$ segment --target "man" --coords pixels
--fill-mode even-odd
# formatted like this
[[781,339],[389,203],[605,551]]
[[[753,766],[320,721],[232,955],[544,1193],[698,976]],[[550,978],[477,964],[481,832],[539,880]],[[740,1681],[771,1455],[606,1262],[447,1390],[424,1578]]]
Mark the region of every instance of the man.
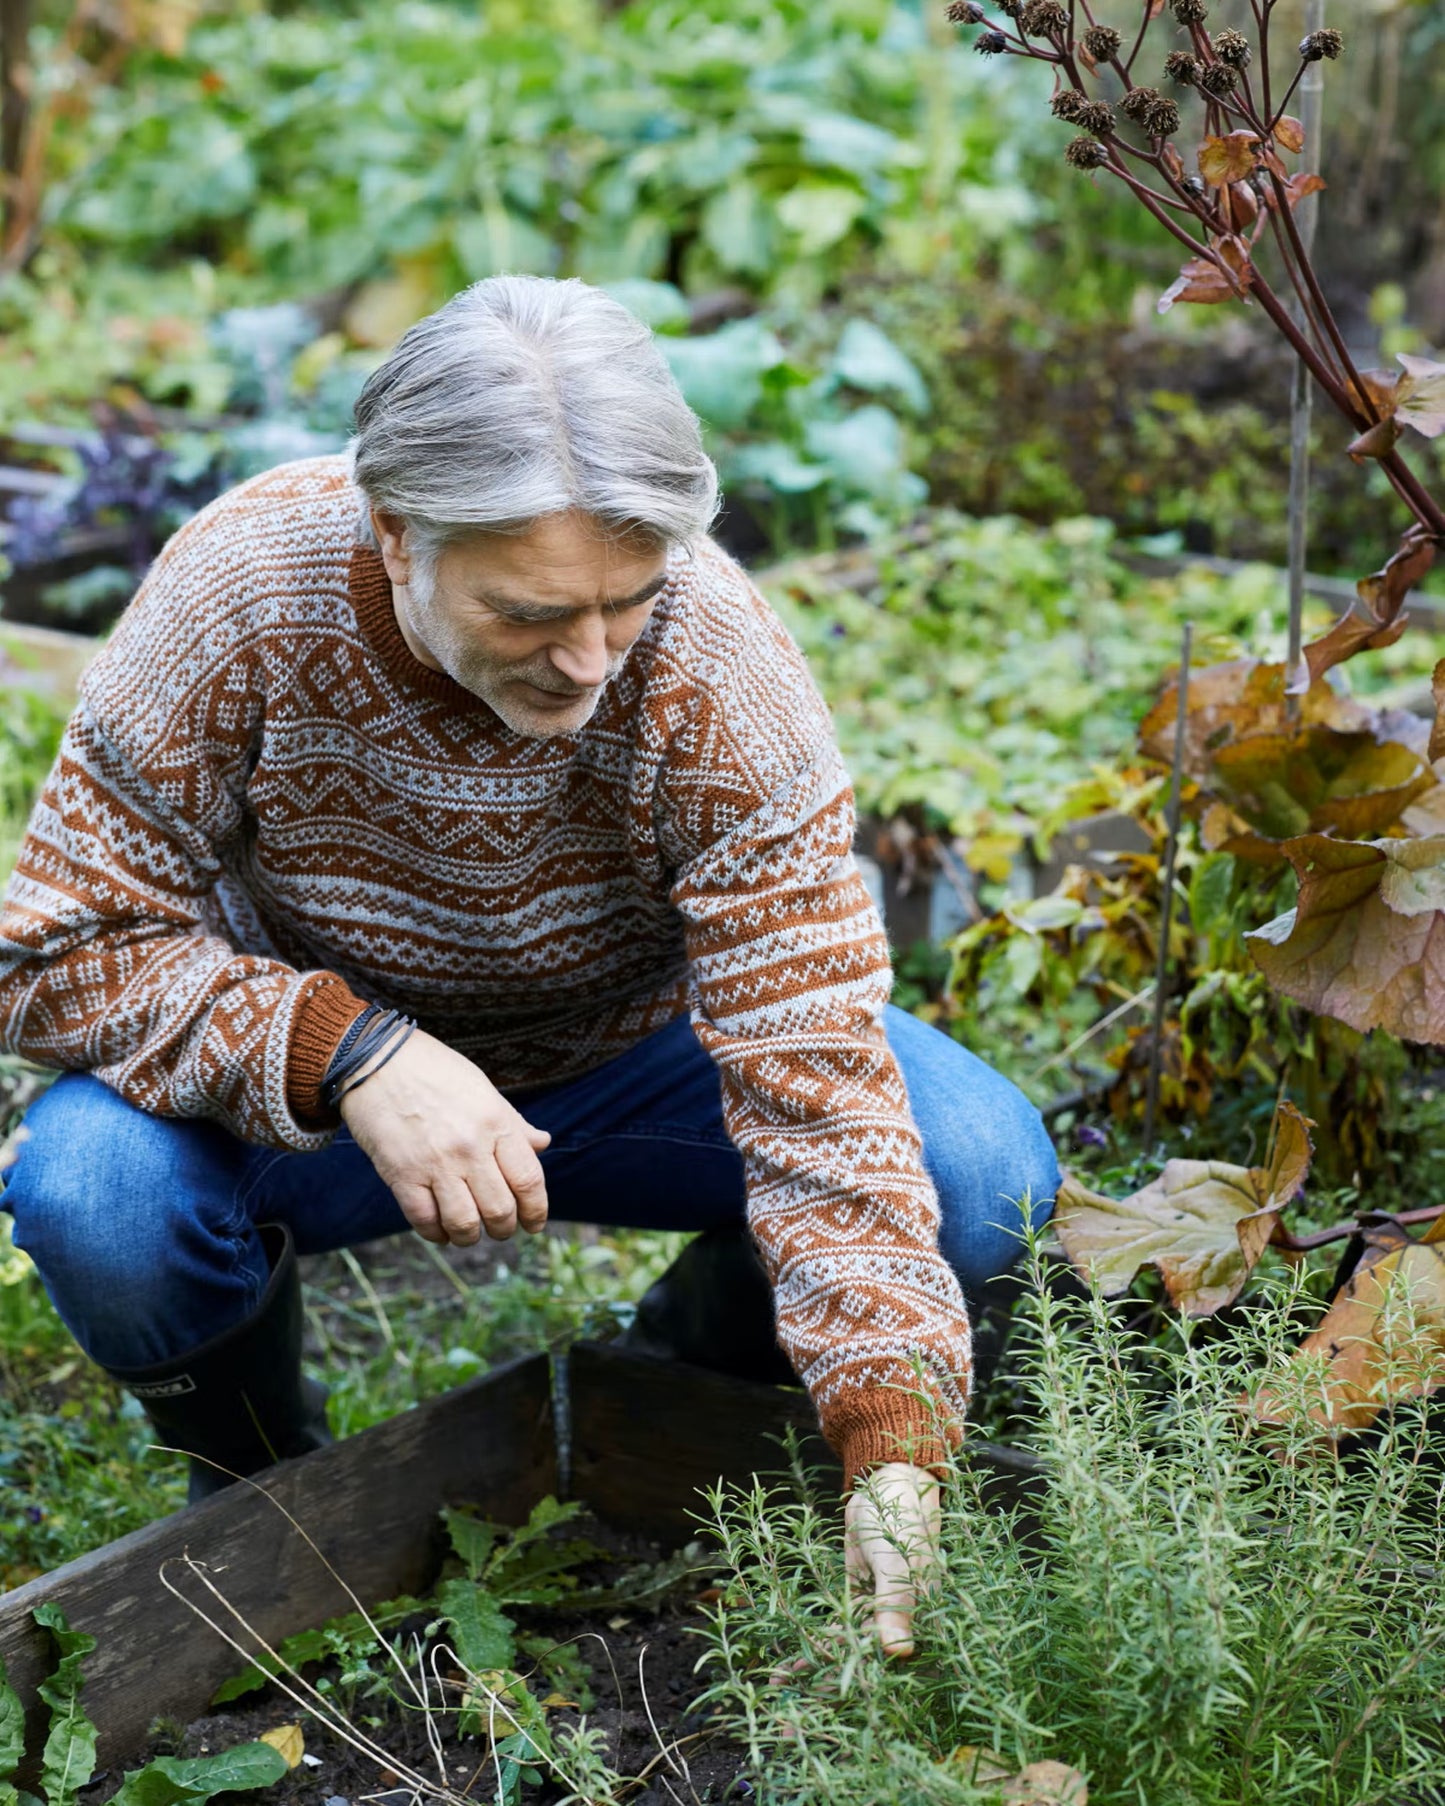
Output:
[[88,1354],[138,1395],[165,1439],[194,1454],[192,1495],[326,1439],[322,1392],[302,1379],[296,1256],[411,1228],[438,1244],[540,1229],[548,1217],[705,1230],[747,1220],[774,1292],[778,1335],[852,1481],[850,1561],[874,1581],[884,1646],[906,1652],[913,1579],[935,1533],[938,1469],[964,1415],[971,1346],[962,1290],[1008,1266],[1013,1199],[1051,1195],[1057,1168],[1037,1116],[1016,1091],[941,1034],[890,1008],[887,944],[852,857],[853,804],[825,710],[794,647],[742,571],[706,537],[718,492],[696,425],[648,331],[615,302],[580,283],[500,276],[468,290],[408,333],[359,398],[353,456],[290,464],[221,497],[173,537],[91,671],[18,861],[0,919],[0,1041],[65,1073],[35,1107],[3,1199],[60,1312]]

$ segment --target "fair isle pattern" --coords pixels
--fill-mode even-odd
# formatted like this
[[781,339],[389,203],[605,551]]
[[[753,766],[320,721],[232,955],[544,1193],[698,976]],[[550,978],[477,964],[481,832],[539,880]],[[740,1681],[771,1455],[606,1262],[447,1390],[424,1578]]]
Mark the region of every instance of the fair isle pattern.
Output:
[[687,1010],[721,1074],[726,1126],[745,1159],[750,1221],[776,1291],[780,1337],[851,1472],[890,1458],[911,1438],[921,1462],[940,1458],[931,1410],[953,1427],[962,1420],[971,1352],[963,1299],[937,1248],[938,1213],[900,1075],[879,1023],[891,981],[885,939],[851,855],[853,802],[824,706],[795,647],[739,567],[714,545],[675,558],[656,610],[585,730],[541,741],[514,735],[484,703],[413,658],[400,638],[380,557],[355,545],[358,504],[341,459],[282,466],[221,497],[172,539],[91,671],[24,844],[0,914],[0,1043],[57,1067],[91,1069],[137,1106],[160,1115],[212,1118],[251,1142],[306,1151],[329,1138],[317,1091],[332,1050],[365,1000],[401,1007],[512,1092],[581,1074]]

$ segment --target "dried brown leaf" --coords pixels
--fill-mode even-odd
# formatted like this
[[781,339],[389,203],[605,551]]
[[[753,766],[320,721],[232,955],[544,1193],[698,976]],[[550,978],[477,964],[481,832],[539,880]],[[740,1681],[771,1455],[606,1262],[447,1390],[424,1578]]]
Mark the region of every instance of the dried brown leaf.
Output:
[[1349,456],[1359,464],[1371,459],[1381,459],[1389,456],[1404,433],[1403,425],[1392,415],[1377,422],[1356,436],[1346,448]]
[[1317,1013],[1332,1016],[1363,1032],[1379,1028],[1410,1041],[1437,1044],[1445,1038],[1445,836],[1347,843],[1311,833],[1285,843],[1284,851],[1295,867],[1301,885],[1296,908],[1248,937],[1254,959],[1274,988]]
[[1059,1190],[1053,1226],[1073,1267],[1084,1277],[1094,1280],[1107,1297],[1125,1292],[1142,1265],[1153,1264],[1160,1273],[1173,1303],[1186,1316],[1211,1316],[1237,1297],[1272,1235],[1279,1212],[1301,1190],[1310,1162],[1309,1122],[1287,1102],[1276,1113],[1273,1150],[1267,1167],[1249,1168],[1218,1162],[1171,1159],[1155,1180],[1125,1200],[1114,1200],[1066,1178]]
[[1445,756],[1445,659],[1441,659],[1434,668],[1432,676],[1432,691],[1436,712],[1429,740],[1427,756],[1431,764]]
[[1156,304],[1157,311],[1162,314],[1171,310],[1176,303],[1218,304],[1239,298],[1243,290],[1248,288],[1253,276],[1252,266],[1246,263],[1240,277],[1234,281],[1213,262],[1202,258],[1192,258],[1183,265],[1179,276]]
[[1036,1761],[1014,1774],[991,1753],[973,1745],[962,1745],[952,1751],[949,1761],[965,1769],[970,1781],[978,1785],[998,1785],[1001,1799],[1011,1806],[1087,1806],[1088,1794],[1085,1778],[1078,1770],[1052,1760]]
[[1302,123],[1297,117],[1283,115],[1275,122],[1273,133],[1276,142],[1291,153],[1299,153],[1304,147],[1306,134]]
[[1201,175],[1211,186],[1218,187],[1245,179],[1252,173],[1260,160],[1261,141],[1256,133],[1248,130],[1237,130],[1224,136],[1206,136],[1198,154],[1198,164]]
[[[1322,1364],[1318,1383],[1308,1389],[1318,1399],[1307,1407],[1308,1420],[1330,1441],[1366,1429],[1384,1407],[1403,1398],[1432,1394],[1445,1379],[1445,1253],[1439,1245],[1445,1220],[1440,1218],[1422,1240],[1413,1240],[1397,1224],[1369,1230],[1364,1254],[1318,1326],[1293,1354],[1293,1365]],[[1281,1426],[1293,1414],[1279,1387],[1264,1387],[1253,1401],[1254,1416],[1262,1425]]]

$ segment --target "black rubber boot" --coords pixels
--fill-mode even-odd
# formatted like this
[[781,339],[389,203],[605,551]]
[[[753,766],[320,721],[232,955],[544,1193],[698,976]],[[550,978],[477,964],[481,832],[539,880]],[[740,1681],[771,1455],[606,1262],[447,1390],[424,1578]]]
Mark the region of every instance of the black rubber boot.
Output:
[[621,1345],[639,1353],[675,1360],[744,1379],[775,1384],[798,1384],[794,1371],[777,1342],[772,1292],[761,1261],[745,1225],[701,1232],[643,1296],[632,1324],[620,1339]]
[[303,1315],[299,1271],[289,1229],[270,1223],[259,1227],[271,1265],[271,1277],[253,1315],[185,1356],[147,1369],[106,1370],[138,1398],[162,1441],[195,1457],[190,1464],[189,1500],[193,1503],[280,1460],[315,1450],[333,1441],[325,1417],[326,1387],[301,1375]]

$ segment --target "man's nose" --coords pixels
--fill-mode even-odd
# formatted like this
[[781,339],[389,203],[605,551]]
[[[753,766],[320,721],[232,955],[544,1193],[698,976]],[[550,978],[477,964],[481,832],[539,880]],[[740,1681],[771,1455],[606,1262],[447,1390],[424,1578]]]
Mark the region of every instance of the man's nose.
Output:
[[579,687],[595,688],[605,682],[608,666],[608,650],[605,625],[601,610],[583,610],[569,623],[564,637],[555,642],[550,649],[551,663],[558,672]]

